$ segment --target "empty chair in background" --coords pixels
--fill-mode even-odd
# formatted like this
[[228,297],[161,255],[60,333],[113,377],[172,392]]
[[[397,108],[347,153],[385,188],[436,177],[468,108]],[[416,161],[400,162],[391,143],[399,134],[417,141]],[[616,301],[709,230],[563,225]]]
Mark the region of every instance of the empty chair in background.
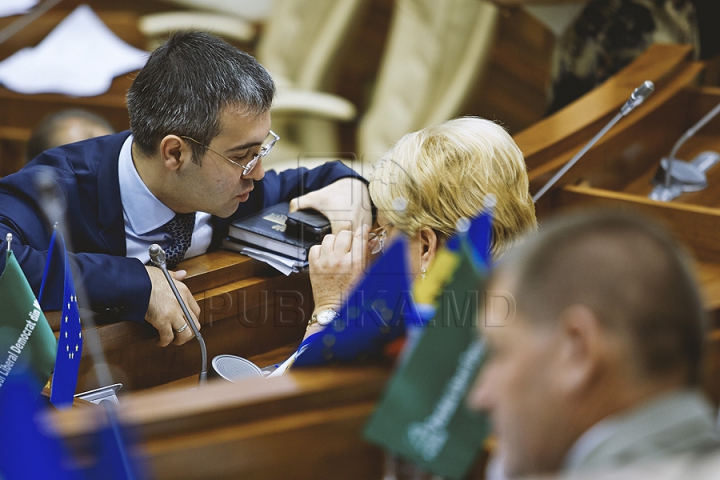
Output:
[[[355,153],[358,159],[351,166],[368,178],[372,167],[391,146],[407,133],[441,123],[456,116],[481,75],[489,54],[499,17],[499,9],[491,3],[483,0],[398,0],[395,5],[389,35],[369,105],[358,125]],[[327,158],[313,158],[308,147],[314,140],[334,135],[337,118],[317,103],[303,112],[298,111],[294,125],[303,124],[303,128],[295,138],[284,139],[286,150],[289,146],[304,154],[300,161],[301,165],[310,167],[323,163]],[[268,160],[267,167],[281,170],[298,164],[297,156],[287,155],[283,159],[277,151],[273,159]],[[299,119],[309,116],[316,117],[312,125]],[[332,150],[314,150],[328,152]]]
[[274,4],[274,0],[164,0],[168,3],[176,5],[180,8],[176,11],[168,11],[149,14],[142,16],[138,22],[138,28],[147,37],[147,50],[153,50],[162,44],[167,36],[171,33],[178,30],[194,30],[208,32],[220,37],[232,44],[241,44],[252,45],[257,41],[258,31],[257,26],[267,21]]
[[349,101],[327,93],[332,87],[337,65],[337,61],[363,16],[368,0],[277,0],[260,2],[261,10],[254,2],[191,0],[173,0],[177,4],[207,8],[202,12],[175,12],[146,15],[139,21],[139,29],[150,38],[161,37],[172,31],[191,28],[209,31],[237,44],[246,44],[246,49],[253,50],[257,59],[271,74],[278,90],[271,112],[273,117],[273,129],[283,139],[264,160],[267,168],[272,168],[279,162],[291,167],[296,166],[298,156],[307,152],[337,152],[339,145],[335,122],[353,120],[356,115],[355,106]]

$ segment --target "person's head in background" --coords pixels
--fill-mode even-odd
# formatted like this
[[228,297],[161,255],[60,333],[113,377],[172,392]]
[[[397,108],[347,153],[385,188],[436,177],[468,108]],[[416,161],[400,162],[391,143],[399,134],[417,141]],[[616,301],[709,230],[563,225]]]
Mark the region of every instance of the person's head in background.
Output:
[[99,115],[83,109],[66,109],[48,115],[35,127],[27,144],[26,161],[30,161],[43,152],[52,148],[92,138],[116,133],[114,129],[108,121]]
[[410,238],[411,272],[414,277],[429,267],[437,251],[453,233],[459,218],[472,218],[482,210],[486,195],[493,194],[497,199],[493,229],[493,255],[496,259],[522,235],[535,229],[537,225],[523,154],[507,131],[492,121],[475,117],[462,117],[406,135],[396,143],[378,164],[369,186],[371,199],[377,208],[377,222],[380,229],[387,226],[387,240],[399,231],[404,233]]
[[663,394],[699,385],[705,335],[705,313],[689,258],[664,230],[642,217],[614,212],[590,212],[562,217],[543,224],[538,233],[525,239],[522,244],[508,252],[492,274],[487,290],[506,293],[510,302],[494,301],[486,323],[481,327],[490,355],[469,395],[470,406],[490,413],[498,443],[498,451],[508,477],[554,473],[567,467],[570,450],[583,433],[602,420],[629,411]]

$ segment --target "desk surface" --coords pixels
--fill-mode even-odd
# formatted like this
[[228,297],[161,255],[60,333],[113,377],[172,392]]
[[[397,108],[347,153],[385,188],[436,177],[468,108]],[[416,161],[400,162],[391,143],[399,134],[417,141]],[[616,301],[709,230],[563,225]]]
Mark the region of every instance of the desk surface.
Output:
[[[246,380],[238,383],[211,380],[204,388],[196,389],[194,384],[141,392],[125,398],[117,408],[118,417],[126,425],[139,428],[143,443],[131,453],[143,457],[154,478],[183,479],[212,478],[275,479],[309,479],[328,478],[361,479],[382,478],[382,451],[362,440],[361,431],[386,383],[391,370],[381,367],[303,369],[275,378]],[[93,451],[92,438],[87,434],[103,427],[102,410],[90,407],[52,413],[52,427],[66,439],[69,450],[80,458]]]
[[[187,284],[201,308],[200,322],[209,360],[220,354],[228,354],[265,361],[272,364],[292,343],[299,344],[313,308],[313,302],[308,274],[301,273],[285,276],[265,264],[236,253],[221,250],[183,261],[179,267],[188,270]],[[197,342],[191,341],[181,346],[157,347],[157,331],[146,322],[126,322],[90,325],[84,315],[83,355],[77,392],[86,391],[101,386],[96,377],[96,359],[90,358],[90,352],[98,345],[103,353],[104,361],[109,367],[113,382],[123,383],[125,392],[147,389],[197,375],[200,369],[200,351]],[[57,336],[60,326],[58,312],[50,312],[47,317]]]
[[[259,367],[262,368],[272,365],[281,363],[294,353],[301,341],[294,341],[292,343],[258,355],[251,356],[247,359]],[[176,389],[192,388],[198,385],[198,374],[193,375],[143,390],[143,392],[149,392]]]

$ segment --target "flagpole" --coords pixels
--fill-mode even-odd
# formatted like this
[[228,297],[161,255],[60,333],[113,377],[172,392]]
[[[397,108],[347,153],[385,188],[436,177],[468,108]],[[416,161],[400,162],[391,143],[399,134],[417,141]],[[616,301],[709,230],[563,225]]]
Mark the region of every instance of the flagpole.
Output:
[[[66,292],[67,290],[67,274],[72,278],[72,271],[67,252],[73,252],[70,235],[65,235],[66,231],[64,227],[67,223],[67,203],[60,187],[50,173],[43,172],[36,175],[35,185],[40,195],[40,202],[41,208],[49,224],[54,224],[54,228],[64,244],[65,258]],[[122,432],[123,428],[120,424],[118,412],[114,402],[102,401],[107,422],[107,426],[112,434],[112,440],[105,441],[101,440],[102,455],[117,456],[119,464],[115,467],[123,471],[114,471],[115,478],[132,479],[137,478],[137,474],[134,470],[135,466],[128,455],[127,440]],[[95,325],[94,311],[87,310],[82,317],[80,335],[85,337],[83,343],[87,348],[92,359],[95,374],[99,384],[106,387],[112,385],[112,375],[104,354],[102,343]],[[88,299],[82,277],[74,286],[74,308],[80,318],[79,311],[78,298]],[[102,470],[103,466],[99,464],[96,469]],[[111,464],[115,465],[115,460],[111,460]]]
[[[72,252],[72,240],[69,235],[65,235],[64,220],[67,206],[63,193],[59,190],[59,186],[50,173],[44,172],[36,175],[35,181],[36,187],[40,194],[40,201],[41,209],[45,215],[48,222],[62,237],[65,244],[66,251]],[[86,326],[82,330],[82,334],[86,336],[84,344],[89,350],[98,384],[104,386],[108,386],[113,384],[111,372],[105,358],[101,340],[95,325],[94,311],[86,310],[81,317]],[[84,285],[81,278],[75,286],[75,294],[77,298],[87,298]]]

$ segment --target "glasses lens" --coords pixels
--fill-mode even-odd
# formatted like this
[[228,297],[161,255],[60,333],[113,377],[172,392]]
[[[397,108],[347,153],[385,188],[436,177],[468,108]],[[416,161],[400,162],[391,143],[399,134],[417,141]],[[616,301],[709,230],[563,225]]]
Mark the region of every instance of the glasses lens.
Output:
[[265,150],[265,153],[269,152],[270,150],[277,141],[280,140],[280,136],[279,138],[276,133],[271,130],[270,129],[270,133],[263,144],[263,150]]
[[274,132],[270,131],[269,135],[263,143],[261,149],[260,156],[264,156],[272,149],[274,145],[279,139],[279,138]]
[[381,234],[371,233],[369,234],[368,241],[371,252],[373,255],[377,254],[383,250],[384,246],[384,242],[385,232],[379,233]]
[[259,153],[255,155],[249,163],[243,167],[243,175],[247,175],[251,172],[258,162],[262,158],[267,155],[279,138],[274,132],[270,131],[270,133],[265,141],[261,147]]
[[243,175],[247,175],[250,174],[262,156],[261,154],[256,154],[250,162],[246,165],[242,167],[243,169]]

